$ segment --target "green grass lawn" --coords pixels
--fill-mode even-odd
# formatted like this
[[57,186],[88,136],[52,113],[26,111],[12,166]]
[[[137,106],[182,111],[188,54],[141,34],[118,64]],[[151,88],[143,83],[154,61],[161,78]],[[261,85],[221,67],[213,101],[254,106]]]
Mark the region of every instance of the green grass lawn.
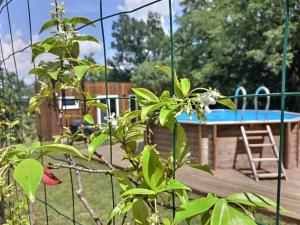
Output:
[[[95,174],[81,173],[84,187],[85,195],[98,216],[100,217],[101,221],[106,222],[110,211],[112,207],[112,197],[110,181],[110,176],[101,174]],[[57,170],[53,170],[56,176],[64,182],[58,186],[47,186],[47,193],[48,203],[62,213],[72,218],[72,196],[70,178],[70,173],[68,169],[61,169]],[[75,195],[75,217],[78,222],[83,225],[90,225],[94,224],[81,202],[78,199]],[[48,216],[50,225],[71,225],[74,223],[60,215],[52,209],[48,207]],[[34,212],[36,219],[36,224],[41,225],[46,224],[45,207],[43,203],[37,201],[34,204]],[[260,214],[256,215],[258,221],[266,225],[275,225],[274,218]],[[44,194],[43,187],[42,184],[38,192],[38,199],[44,200]],[[91,166],[96,169],[105,169],[105,167],[96,163],[91,163]],[[84,165],[89,164],[82,159],[76,159],[77,163]],[[117,197],[120,190],[116,182],[115,185],[115,193]],[[76,192],[77,185],[74,172],[73,174],[74,186]],[[116,223],[117,225],[121,224],[121,218],[117,218]],[[199,221],[195,220],[191,224],[200,225]],[[44,158],[48,162],[56,162],[46,157]],[[170,209],[162,213],[171,214]],[[281,225],[293,225],[282,222]]]

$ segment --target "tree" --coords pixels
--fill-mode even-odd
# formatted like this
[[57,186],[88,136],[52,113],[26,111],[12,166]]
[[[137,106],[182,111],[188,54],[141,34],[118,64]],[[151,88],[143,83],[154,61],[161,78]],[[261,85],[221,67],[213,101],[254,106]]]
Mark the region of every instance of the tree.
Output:
[[136,87],[143,87],[148,89],[152,91],[157,94],[161,94],[163,90],[168,88],[169,84],[171,83],[171,79],[166,75],[158,71],[154,66],[157,65],[162,65],[163,63],[156,61],[154,62],[146,61],[137,67],[132,76],[131,79],[132,84]]
[[[279,91],[282,57],[283,30],[284,16],[284,7],[283,3],[279,1],[275,2],[270,0],[256,1],[235,1],[231,0],[227,1],[188,1],[186,0],[182,2],[183,10],[183,16],[178,18],[180,26],[176,33],[177,53],[179,70],[183,73],[191,72],[194,85],[204,84],[220,88],[224,94],[232,94],[235,87],[242,85],[246,86],[248,90],[253,91],[260,85],[265,85],[273,91]],[[290,2],[291,15],[290,30],[289,65],[288,72],[292,78],[288,81],[288,90],[299,91],[299,62],[300,58],[299,51],[299,36],[300,30],[298,18],[300,14],[299,3],[294,0]]]
[[[109,59],[108,58],[107,64],[109,65],[107,71],[108,75],[107,77],[107,81],[118,82],[128,82],[130,79],[127,73],[118,69],[116,65]],[[98,73],[92,73],[91,71],[87,73],[86,77],[86,81],[93,82],[103,82],[105,81],[105,77],[104,70],[102,74]],[[95,64],[96,62],[96,60],[93,53],[92,53],[88,55],[84,55],[84,60],[86,60],[90,62]]]
[[114,39],[110,46],[116,50],[115,54],[110,61],[110,65],[117,71],[121,71],[118,74],[128,79],[135,68],[146,60],[161,60],[166,58],[168,54],[168,38],[163,29],[161,22],[161,18],[159,14],[150,12],[148,15],[148,19],[145,23],[143,20],[138,20],[127,15],[121,15],[117,21],[113,23],[112,30],[113,30],[112,35]]

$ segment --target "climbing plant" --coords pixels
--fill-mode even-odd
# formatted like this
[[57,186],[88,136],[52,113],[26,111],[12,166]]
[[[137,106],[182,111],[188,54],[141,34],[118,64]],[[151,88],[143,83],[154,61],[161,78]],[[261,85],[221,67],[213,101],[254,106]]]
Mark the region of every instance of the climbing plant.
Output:
[[[182,126],[176,120],[177,116],[185,112],[191,116],[195,113],[200,122],[205,120],[205,112],[209,111],[212,105],[221,104],[235,111],[235,106],[232,101],[221,95],[217,90],[210,88],[201,88],[191,89],[190,81],[186,78],[178,79],[175,72],[174,77],[173,95],[167,89],[159,96],[144,88],[134,88],[133,92],[137,95],[139,109],[131,112],[124,112],[119,116],[110,113],[107,105],[98,102],[85,88],[85,81],[87,74],[105,74],[105,66],[80,58],[80,42],[85,41],[100,42],[94,37],[86,35],[81,36],[76,29],[79,24],[95,26],[90,20],[82,17],[65,18],[63,5],[56,5],[54,10],[51,14],[52,18],[43,25],[40,32],[51,29],[50,36],[32,46],[32,60],[43,54],[52,54],[55,59],[48,62],[41,61],[36,67],[31,69],[30,73],[36,75],[39,81],[39,92],[30,99],[29,113],[38,112],[41,104],[46,103],[56,112],[58,124],[61,128],[61,134],[54,144],[43,145],[39,142],[35,142],[29,146],[22,144],[7,145],[2,147],[0,160],[1,170],[0,174],[3,190],[10,185],[5,179],[9,171],[13,171],[13,178],[22,189],[30,204],[34,203],[37,190],[41,183],[50,184],[60,184],[52,175],[51,168],[68,168],[75,171],[77,180],[77,196],[93,220],[97,224],[104,224],[103,215],[98,215],[90,205],[84,194],[80,173],[84,172],[97,173],[112,176],[118,183],[122,191],[119,196],[118,202],[107,217],[109,224],[113,223],[115,217],[123,216],[124,223],[133,224],[153,225],[157,224],[174,225],[179,224],[184,221],[189,224],[194,218],[199,218],[202,225],[230,225],[252,225],[256,224],[252,213],[253,209],[274,207],[275,203],[263,196],[253,193],[235,193],[225,198],[221,198],[212,193],[202,197],[193,199],[190,195],[192,189],[176,179],[175,172],[184,165],[188,165],[212,173],[209,165],[200,165],[194,159],[190,157],[186,134]],[[66,89],[76,90],[83,105],[81,113],[81,127],[75,134],[71,133],[68,127],[63,124],[63,105],[59,107],[60,94],[63,103]],[[151,137],[153,124],[167,129],[176,136],[175,153],[165,158],[160,156]],[[123,169],[117,168],[96,151],[108,138],[112,144],[119,144],[124,152],[123,158],[128,162],[128,166]],[[43,165],[39,160],[49,153],[64,154],[67,160],[66,164],[55,164]],[[95,122],[89,111],[91,107],[99,107],[103,110],[107,110],[108,115],[105,122],[100,125]],[[105,165],[108,169],[102,170],[82,167],[75,162],[77,157],[87,160],[95,160]],[[87,143],[87,153],[82,152],[74,147],[73,142],[83,137]],[[171,78],[172,69],[164,66],[155,66],[157,72]],[[92,134],[86,134],[84,125],[84,121],[95,128]],[[142,151],[138,151],[138,143],[139,139],[144,139],[145,145]],[[165,216],[160,212],[165,209],[173,210],[173,216]],[[61,139],[68,144],[60,144]],[[127,217],[127,213],[131,213],[132,217]],[[177,197],[178,203],[173,200]]]

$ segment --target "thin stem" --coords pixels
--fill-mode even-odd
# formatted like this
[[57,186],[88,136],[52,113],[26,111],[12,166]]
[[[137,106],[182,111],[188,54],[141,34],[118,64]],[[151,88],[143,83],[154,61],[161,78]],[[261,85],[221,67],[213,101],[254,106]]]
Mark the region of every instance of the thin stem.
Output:
[[78,166],[75,164],[68,165],[64,164],[50,163],[49,162],[48,167],[51,169],[55,169],[66,168],[79,171],[81,172],[94,173],[99,173],[110,174],[110,170],[104,170],[94,169],[90,169]]
[[[77,168],[75,171],[75,172],[77,180],[77,189],[76,194],[94,221],[96,225],[102,225],[102,223],[99,218],[96,214],[92,207],[90,205],[87,199],[85,198],[84,193],[81,177],[80,172]],[[69,159],[71,163],[71,165],[75,166],[76,164],[71,156],[69,156]]]

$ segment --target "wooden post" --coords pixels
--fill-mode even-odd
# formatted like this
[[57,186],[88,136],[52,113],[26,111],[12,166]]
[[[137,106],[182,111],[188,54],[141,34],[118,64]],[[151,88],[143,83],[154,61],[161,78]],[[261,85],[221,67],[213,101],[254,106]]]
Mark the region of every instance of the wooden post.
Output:
[[[211,137],[212,135],[210,131],[208,133],[204,133],[202,129],[203,124],[202,126],[199,126],[198,131],[199,134],[198,139],[199,137],[198,142],[199,147],[200,163],[203,164],[209,164],[209,154],[212,154],[209,152],[210,148],[210,141],[212,137]],[[207,126],[205,129],[207,130]]]
[[300,135],[299,137],[300,133],[300,122],[298,122],[297,125],[297,138],[296,136],[297,142],[297,161],[296,165],[297,169],[299,167],[300,157],[299,159],[300,155],[300,151],[299,146],[300,148],[299,143],[300,145],[299,141]]
[[202,149],[202,126],[200,125],[198,125],[198,153],[199,163],[202,163],[202,153],[201,155]]
[[212,142],[213,154],[213,165],[212,165],[214,170],[216,170],[218,167],[218,155],[217,140],[217,125],[214,125],[213,128]]
[[290,145],[291,133],[290,135],[291,129],[291,123],[286,123],[288,124],[285,124],[284,147],[284,160],[283,158],[284,167],[287,169],[291,168],[290,167],[290,161],[291,163],[290,156],[290,149],[291,151]]

